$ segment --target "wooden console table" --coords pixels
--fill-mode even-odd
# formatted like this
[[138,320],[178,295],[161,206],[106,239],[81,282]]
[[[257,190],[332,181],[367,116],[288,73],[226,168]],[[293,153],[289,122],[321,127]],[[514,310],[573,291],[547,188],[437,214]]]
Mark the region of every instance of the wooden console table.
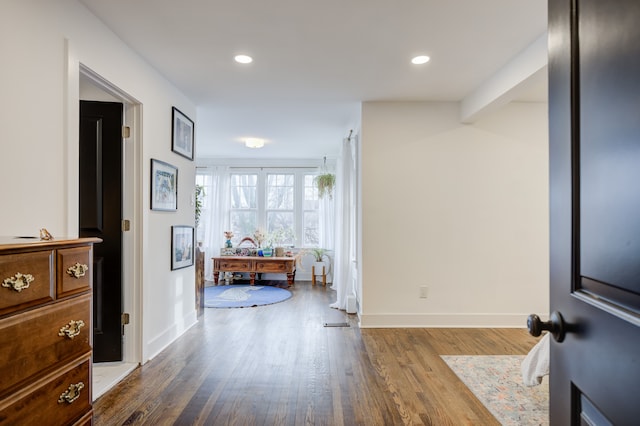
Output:
[[295,278],[295,258],[291,257],[265,257],[243,256],[223,256],[221,257],[213,257],[213,270],[214,284],[218,286],[219,277],[219,273],[230,272],[249,272],[250,276],[250,284],[254,286],[256,273],[286,273],[288,285],[293,287]]

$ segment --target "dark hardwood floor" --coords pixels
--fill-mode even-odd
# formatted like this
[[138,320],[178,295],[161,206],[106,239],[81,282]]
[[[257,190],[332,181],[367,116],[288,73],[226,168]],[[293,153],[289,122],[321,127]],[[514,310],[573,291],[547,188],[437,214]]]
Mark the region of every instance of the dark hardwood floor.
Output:
[[[241,309],[206,309],[198,324],[155,358],[136,370],[122,382],[97,400],[94,405],[94,425],[412,425],[495,425],[499,424],[441,359],[439,355],[526,354],[536,342],[524,329],[358,329],[357,317],[328,307],[336,295],[332,290],[306,282],[296,282],[291,299],[275,305]],[[351,327],[323,327],[324,322],[348,322]]]

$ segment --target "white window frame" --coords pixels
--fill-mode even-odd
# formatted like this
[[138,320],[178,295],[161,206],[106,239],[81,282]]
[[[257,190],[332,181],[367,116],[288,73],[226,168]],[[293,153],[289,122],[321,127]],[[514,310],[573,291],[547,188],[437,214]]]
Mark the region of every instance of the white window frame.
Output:
[[[304,216],[304,212],[309,210],[304,210],[304,177],[307,175],[316,175],[319,173],[317,167],[284,167],[280,168],[270,167],[232,167],[229,171],[231,175],[246,174],[257,174],[258,178],[257,187],[257,224],[258,228],[266,232],[267,228],[267,211],[278,211],[267,209],[267,175],[272,174],[294,174],[294,220],[295,248],[307,248],[312,246],[303,246],[303,230]],[[228,218],[230,223],[232,211],[242,211],[246,209],[233,209],[229,206]]]

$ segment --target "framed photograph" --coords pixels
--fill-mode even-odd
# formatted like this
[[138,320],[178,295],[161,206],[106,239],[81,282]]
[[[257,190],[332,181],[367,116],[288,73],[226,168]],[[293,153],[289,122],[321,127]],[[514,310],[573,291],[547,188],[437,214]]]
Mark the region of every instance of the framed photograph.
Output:
[[171,247],[171,270],[179,269],[191,266],[194,264],[194,227],[190,226],[172,226]]
[[162,161],[151,159],[151,201],[150,206],[152,210],[171,211],[177,211],[178,181],[178,168]]
[[194,122],[179,110],[172,106],[172,151],[193,161],[194,157]]

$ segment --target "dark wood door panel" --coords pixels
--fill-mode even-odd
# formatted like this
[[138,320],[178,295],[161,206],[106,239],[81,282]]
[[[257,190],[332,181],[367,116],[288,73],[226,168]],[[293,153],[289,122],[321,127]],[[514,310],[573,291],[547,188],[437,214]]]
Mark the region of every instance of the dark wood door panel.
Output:
[[589,416],[598,424],[635,424],[640,415],[637,397],[640,392],[638,357],[640,345],[640,184],[640,122],[637,118],[640,105],[640,31],[640,3],[633,0],[550,0],[549,5],[549,103],[550,155],[550,250],[551,311],[561,312],[568,331],[564,341],[551,344],[550,417],[551,425],[577,425]]
[[123,105],[119,103],[105,102],[82,101],[80,110],[81,114],[80,166],[80,235],[84,237],[99,237],[104,241],[94,247],[94,362],[105,362],[122,360],[122,229],[122,143]]

